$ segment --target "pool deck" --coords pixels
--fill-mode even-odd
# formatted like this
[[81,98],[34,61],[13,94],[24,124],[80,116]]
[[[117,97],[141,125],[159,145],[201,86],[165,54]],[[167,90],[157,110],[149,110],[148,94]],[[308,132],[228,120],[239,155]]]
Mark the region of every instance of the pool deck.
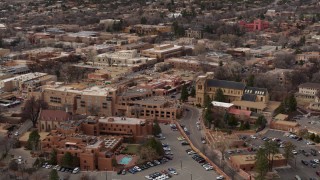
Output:
[[117,155],[116,158],[117,162],[120,164],[121,159],[125,157],[130,157],[132,158],[130,162],[127,164],[123,166],[127,167],[131,167],[135,165],[139,158],[139,157],[134,155],[130,155],[120,154],[121,155]]

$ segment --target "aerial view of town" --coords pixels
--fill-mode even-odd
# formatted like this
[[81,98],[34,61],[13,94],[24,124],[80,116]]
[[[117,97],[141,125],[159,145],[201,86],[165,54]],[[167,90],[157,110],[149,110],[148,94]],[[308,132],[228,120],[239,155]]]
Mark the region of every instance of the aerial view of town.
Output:
[[0,180],[218,180],[320,180],[320,0],[0,0]]

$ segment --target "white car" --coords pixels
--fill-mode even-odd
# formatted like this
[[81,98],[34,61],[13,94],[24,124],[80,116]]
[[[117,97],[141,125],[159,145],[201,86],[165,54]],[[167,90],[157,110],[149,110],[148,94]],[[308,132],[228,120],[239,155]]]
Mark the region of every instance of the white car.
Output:
[[253,135],[251,135],[249,136],[253,139],[257,139],[257,137]]
[[292,152],[295,156],[296,155],[299,153],[295,150],[292,150]]
[[206,171],[213,170],[213,166],[212,166],[209,164],[204,164],[203,167]]
[[163,147],[163,150],[167,151],[171,151],[171,148],[167,146],[168,147]]
[[320,163],[319,159],[314,159],[313,161],[317,163],[318,165]]
[[153,178],[148,175],[146,175],[145,178],[149,180],[153,180]]
[[221,175],[216,178],[218,180],[223,180],[224,178],[225,177]]
[[188,151],[187,154],[190,155],[196,154],[196,151],[195,153],[192,149],[191,151]]
[[47,165],[46,166],[46,167],[44,168],[49,169],[53,166],[49,164]]
[[71,172],[74,174],[76,174],[80,171],[79,167],[78,167],[74,168],[75,169]]
[[189,130],[185,127],[184,126],[184,131],[187,132]]
[[139,172],[142,170],[137,166],[133,166],[135,167],[133,168]]
[[19,136],[19,132],[17,130],[14,134],[15,136]]
[[307,145],[315,145],[315,143],[309,141],[308,140]]

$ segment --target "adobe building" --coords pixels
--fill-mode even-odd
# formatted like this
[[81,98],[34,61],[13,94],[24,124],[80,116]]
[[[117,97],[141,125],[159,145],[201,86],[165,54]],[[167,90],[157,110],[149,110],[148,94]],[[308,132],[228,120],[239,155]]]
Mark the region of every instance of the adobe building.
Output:
[[195,58],[193,58],[189,56],[183,56],[185,57],[173,58],[165,59],[164,62],[170,63],[174,68],[179,69],[194,71],[201,71],[210,70],[214,69],[219,66],[219,63],[213,62],[202,61]]
[[152,58],[156,58],[161,61],[167,58],[174,57],[178,57],[183,55],[184,53],[184,48],[185,47],[176,45],[170,44],[163,44],[159,45],[154,45],[154,47],[149,49],[146,49],[141,51],[141,55],[144,56]]
[[123,116],[130,117],[141,118],[149,120],[153,120],[155,119],[160,120],[171,121],[177,119],[181,115],[182,111],[182,106],[178,102],[172,101],[162,96],[153,96],[153,91],[149,89],[135,87],[118,94],[116,109],[115,115],[119,116]]
[[[244,171],[250,171],[254,170],[256,159],[256,155],[232,155],[234,156],[230,156],[230,162],[232,166],[236,169],[241,169]],[[285,157],[281,154],[275,154],[273,157],[273,167],[278,167],[285,166],[287,165]]]
[[137,118],[119,117],[106,117],[108,118],[100,117],[102,118],[94,119],[88,119],[83,122],[81,126],[81,129],[84,134],[96,136],[108,135],[119,136],[123,137],[125,140],[130,141],[140,141],[144,140],[147,136],[152,135],[153,121],[148,121],[144,119]]
[[[50,154],[54,148],[57,152],[57,160],[58,164],[61,164],[61,160],[64,155],[68,152],[75,156],[79,158],[80,162],[80,166],[79,166],[81,170],[98,170],[109,171],[114,169],[112,161],[115,159],[114,151],[122,144],[122,137],[104,136],[97,137],[80,134],[75,132],[68,134],[62,133],[62,131],[57,130],[53,130],[45,139],[41,141],[41,148],[44,153]],[[69,128],[66,126],[62,128]]]
[[98,86],[88,87],[87,85],[77,84],[73,84],[65,85],[62,83],[57,82],[41,87],[42,92],[38,92],[42,95],[43,100],[48,103],[50,109],[55,109],[62,110],[76,114],[82,114],[104,116],[114,116],[114,108],[115,106],[117,89],[110,87],[104,87]]

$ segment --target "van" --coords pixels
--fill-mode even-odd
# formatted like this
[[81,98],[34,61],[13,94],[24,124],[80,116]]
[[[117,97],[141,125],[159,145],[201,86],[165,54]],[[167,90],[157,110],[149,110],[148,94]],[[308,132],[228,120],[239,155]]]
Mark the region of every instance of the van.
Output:
[[295,177],[296,180],[301,180],[301,179],[297,174]]

